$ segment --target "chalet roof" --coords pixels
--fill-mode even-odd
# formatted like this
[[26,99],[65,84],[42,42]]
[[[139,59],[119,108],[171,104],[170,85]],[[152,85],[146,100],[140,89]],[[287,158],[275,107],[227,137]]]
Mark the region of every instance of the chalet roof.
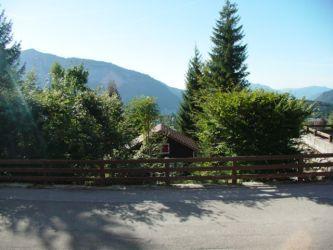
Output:
[[[179,132],[178,132],[171,128],[167,126],[162,124],[158,124],[153,128],[151,129],[151,133],[161,133],[179,143],[182,144],[195,151],[198,151],[199,149],[195,141],[187,136]],[[134,146],[138,144],[143,142],[145,136],[141,135],[140,136],[136,138],[132,141],[131,145]]]

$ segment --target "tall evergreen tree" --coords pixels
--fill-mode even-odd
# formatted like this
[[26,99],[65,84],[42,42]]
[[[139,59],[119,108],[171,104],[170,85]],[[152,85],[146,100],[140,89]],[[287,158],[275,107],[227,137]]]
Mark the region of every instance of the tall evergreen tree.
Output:
[[37,77],[36,72],[32,70],[26,74],[26,79],[22,82],[21,87],[21,91],[23,95],[28,96],[29,96],[34,92],[38,90],[37,83]]
[[247,45],[243,44],[242,40],[244,36],[242,29],[242,25],[238,25],[240,18],[237,14],[238,10],[236,4],[232,3],[228,0],[227,0],[222,10],[214,28],[212,37],[213,47],[208,64],[207,80],[210,87],[214,89],[218,89],[224,92],[229,92],[235,90],[240,90],[246,87],[248,84],[245,77],[248,75],[247,68],[245,61],[247,57]]
[[190,61],[188,70],[186,76],[186,89],[183,95],[183,100],[180,107],[177,118],[177,124],[180,130],[185,134],[190,136],[194,136],[195,132],[195,117],[197,112],[199,112],[199,106],[197,102],[201,87],[202,67],[203,67],[199,50],[195,46],[195,52],[194,56]]
[[20,43],[16,42],[13,42],[12,27],[12,23],[6,18],[4,10],[0,10],[0,93],[5,89],[14,89],[17,85],[22,74],[24,68],[20,64],[19,60],[20,54]]
[[0,158],[16,158],[25,157],[33,151],[32,146],[35,142],[34,131],[34,125],[31,113],[31,109],[25,95],[22,95],[22,76],[24,68],[20,63],[20,43],[13,41],[12,26],[12,22],[6,18],[4,10],[0,10],[0,122]]

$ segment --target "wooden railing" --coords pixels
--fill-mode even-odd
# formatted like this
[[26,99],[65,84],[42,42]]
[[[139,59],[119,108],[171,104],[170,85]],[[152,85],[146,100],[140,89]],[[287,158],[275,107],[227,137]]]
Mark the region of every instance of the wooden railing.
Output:
[[219,157],[205,158],[182,158],[160,159],[116,160],[4,160],[0,160],[0,182],[19,182],[42,183],[46,184],[53,183],[83,184],[96,185],[129,184],[140,184],[144,183],[165,184],[177,183],[185,181],[218,181],[222,180],[236,184],[238,180],[293,179],[298,178],[299,180],[304,179],[315,178],[319,176],[324,177],[331,177],[332,173],[329,168],[333,166],[333,154],[308,154],[304,155],[284,155],[262,156]]
[[328,127],[330,131],[333,132],[333,125],[306,125],[305,127],[306,131],[322,138],[327,139],[331,142],[333,141],[333,136],[331,134],[327,133],[326,132]]
[[323,125],[324,124],[318,125],[320,124],[316,125],[312,124],[314,125],[307,124],[309,125],[305,125],[306,127],[321,128],[329,128],[333,129],[333,125],[329,124]]

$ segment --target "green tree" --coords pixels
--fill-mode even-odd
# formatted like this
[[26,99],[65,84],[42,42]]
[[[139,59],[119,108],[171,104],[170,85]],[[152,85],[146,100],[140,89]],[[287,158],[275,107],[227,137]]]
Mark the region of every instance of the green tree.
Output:
[[125,124],[127,127],[127,132],[131,139],[133,139],[141,134],[144,136],[144,141],[143,145],[148,147],[148,152],[150,152],[151,147],[150,140],[150,136],[151,136],[150,132],[154,125],[155,126],[158,120],[159,116],[159,109],[157,104],[155,98],[151,97],[143,97],[141,98],[135,98],[130,101],[127,105],[124,112],[125,120]]
[[66,69],[57,64],[53,64],[51,72],[51,84],[49,88],[43,89],[38,89],[36,75],[33,71],[27,74],[26,79],[22,81],[23,67],[20,66],[19,58],[20,54],[20,44],[12,41],[11,24],[4,16],[4,12],[0,12],[0,124],[0,158],[74,158],[78,159],[91,158],[116,157],[122,154],[120,152],[125,143],[120,124],[123,118],[123,107],[119,98],[115,95],[110,96],[107,92],[100,94],[87,87],[88,73],[82,65]]
[[55,64],[52,68],[52,74],[51,88],[45,89],[36,94],[36,98],[39,104],[42,108],[37,116],[38,126],[42,132],[44,138],[48,138],[45,142],[45,152],[47,158],[72,158],[79,159],[113,157],[118,156],[117,153],[124,143],[120,128],[120,124],[123,110],[121,101],[116,96],[109,96],[107,92],[100,94],[90,89],[86,86],[87,82],[88,72],[81,66],[64,69],[59,65]]
[[327,118],[327,124],[329,125],[333,125],[333,112],[329,113],[329,114]]
[[119,92],[117,88],[116,82],[112,80],[112,81],[109,82],[107,87],[107,91],[110,97],[114,95],[116,95],[119,99],[120,101],[121,99],[121,97]]
[[165,114],[160,116],[159,119],[158,123],[160,123],[169,127],[176,130],[178,129],[177,118],[177,114],[172,113],[170,114]]
[[200,107],[198,103],[199,101],[199,97],[201,89],[202,67],[203,67],[200,54],[197,48],[195,48],[195,53],[194,57],[190,61],[188,70],[186,76],[186,89],[183,95],[183,99],[181,104],[179,110],[177,118],[177,125],[180,131],[185,134],[189,136],[195,136],[196,126],[195,127],[196,121],[196,116],[199,111],[200,113]]
[[32,141],[30,137],[33,126],[33,121],[31,118],[30,109],[20,92],[21,88],[21,79],[24,67],[20,66],[19,58],[20,56],[20,43],[13,41],[12,24],[5,16],[5,12],[0,10],[0,122],[0,157],[5,158],[14,158],[25,157],[25,156]]
[[15,89],[19,83],[22,74],[25,67],[20,66],[19,58],[20,56],[20,43],[13,41],[12,27],[12,23],[6,18],[4,10],[0,10],[0,93],[6,89]]
[[51,88],[53,89],[60,90],[65,93],[71,95],[76,95],[78,92],[87,90],[87,86],[86,86],[88,79],[89,72],[84,69],[83,65],[75,66],[66,70],[60,64],[56,63],[54,63],[51,68]]
[[58,63],[53,63],[53,64],[51,67],[50,73],[51,77],[51,81],[50,88],[53,89],[62,89],[61,83],[64,77],[65,71],[63,67]]
[[155,98],[151,97],[142,97],[140,98],[134,98],[129,102],[125,108],[125,116],[126,122],[132,132],[133,136],[137,136],[141,134],[148,136],[150,131],[156,123],[159,117],[159,110]]
[[37,83],[37,76],[35,72],[36,71],[31,71],[27,73],[25,79],[22,84],[21,87],[21,92],[27,97],[31,96],[32,94],[38,90]]
[[229,92],[235,90],[243,90],[248,84],[246,77],[248,75],[247,68],[245,61],[247,57],[247,46],[242,43],[242,40],[244,36],[241,25],[238,25],[240,18],[237,14],[237,8],[236,4],[232,3],[228,0],[227,0],[222,10],[214,28],[212,37],[213,47],[212,51],[210,54],[210,58],[205,76],[205,80],[210,92],[213,89],[218,89],[224,92]]
[[83,65],[81,63],[81,65],[70,68],[65,71],[64,80],[64,84],[68,89],[70,91],[74,94],[75,94],[81,91],[86,91],[87,89],[88,75],[89,75],[88,71],[84,69]]
[[244,90],[239,92],[219,92],[211,94],[206,103],[202,104],[203,108],[199,122],[199,131],[198,136],[201,142],[201,146],[204,152],[208,155],[259,155],[282,154],[288,154],[297,152],[297,143],[296,139],[300,137],[303,124],[307,116],[311,114],[311,109],[307,106],[303,100],[298,100],[286,94],[280,94],[261,91],[256,91],[252,92]]

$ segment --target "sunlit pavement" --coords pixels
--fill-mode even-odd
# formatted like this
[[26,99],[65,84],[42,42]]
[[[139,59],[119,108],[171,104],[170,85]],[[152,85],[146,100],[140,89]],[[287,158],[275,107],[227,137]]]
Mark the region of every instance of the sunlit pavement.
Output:
[[7,249],[202,249],[333,249],[333,183],[320,184],[260,185],[249,185],[241,187],[181,188],[142,188],[134,187],[116,190],[98,189],[72,189],[56,188],[41,189],[10,187],[0,187],[0,249]]

